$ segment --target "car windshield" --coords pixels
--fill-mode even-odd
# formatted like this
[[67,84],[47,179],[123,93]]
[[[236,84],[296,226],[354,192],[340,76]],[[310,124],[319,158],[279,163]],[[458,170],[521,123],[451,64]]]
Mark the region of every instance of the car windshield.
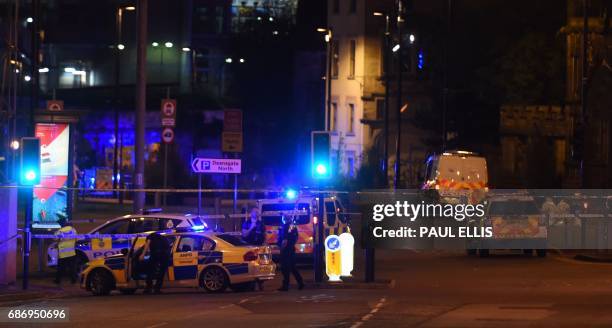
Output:
[[534,202],[530,201],[501,201],[497,202],[491,202],[490,213],[492,215],[527,215],[540,214]]
[[227,234],[221,234],[217,235],[217,237],[222,240],[234,246],[245,246],[250,245],[247,243],[242,239],[238,236]]

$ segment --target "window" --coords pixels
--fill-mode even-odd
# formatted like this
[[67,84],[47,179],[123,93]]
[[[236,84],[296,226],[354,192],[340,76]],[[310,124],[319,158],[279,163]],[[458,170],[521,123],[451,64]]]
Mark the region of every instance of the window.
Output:
[[349,134],[353,134],[355,133],[354,129],[355,115],[355,105],[353,104],[348,104],[349,108],[348,126],[348,132]]
[[355,163],[354,154],[349,154],[351,155],[347,155],[347,172],[350,178],[351,176],[351,178],[355,177]]
[[205,251],[213,250],[216,244],[211,240],[205,237],[201,236],[183,236],[180,241],[177,248],[177,252]]
[[97,232],[101,234],[128,234],[129,222],[128,220],[120,220],[118,221],[112,222],[100,228]]
[[340,10],[340,0],[333,0],[333,7],[332,9],[334,14],[339,14]]
[[155,218],[132,218],[130,226],[130,233],[142,233],[152,231],[156,231],[160,230],[159,219]]
[[330,121],[330,130],[332,131],[336,131],[337,129],[337,103],[332,103],[332,106],[330,116],[331,114]]
[[332,47],[332,73],[331,71],[332,78],[337,78],[339,73],[339,44],[338,40],[333,40],[331,45]]
[[352,80],[355,76],[355,58],[356,44],[355,40],[350,40],[350,51],[349,70],[349,74],[348,78]]
[[351,13],[356,13],[357,5],[357,0],[350,0],[350,4],[349,11]]
[[385,99],[383,98],[378,98],[380,99],[376,99],[376,117],[378,120],[382,120],[384,119],[385,109]]
[[335,205],[333,201],[326,201],[325,204],[327,223],[328,226],[334,226],[336,221],[336,212]]

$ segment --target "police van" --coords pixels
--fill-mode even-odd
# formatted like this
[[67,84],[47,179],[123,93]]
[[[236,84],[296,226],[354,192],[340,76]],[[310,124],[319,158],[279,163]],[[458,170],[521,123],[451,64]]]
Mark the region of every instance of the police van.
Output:
[[474,204],[479,202],[485,197],[488,190],[488,172],[486,159],[473,152],[458,150],[431,155],[426,162],[425,170],[422,175],[424,181],[421,187],[422,193],[435,200],[446,203],[467,202]]
[[[276,246],[278,239],[278,232],[283,219],[287,220],[297,227],[298,233],[298,239],[295,246],[296,250],[296,256],[300,257],[311,258],[314,250],[315,236],[315,228],[319,219],[318,214],[319,198],[314,195],[303,193],[299,195],[294,194],[294,197],[282,197],[270,199],[261,199],[256,202],[265,228],[265,244],[272,246],[272,251],[275,257],[280,253]],[[323,221],[325,237],[331,234],[338,235],[349,230],[349,217],[345,214],[345,210],[337,196],[330,196],[325,198],[323,212],[324,217]]]
[[[181,227],[205,228],[206,224],[201,218],[187,214],[174,214],[162,213],[158,210],[150,210],[143,212],[146,214],[135,214],[127,215],[112,219],[97,227],[88,233],[90,238],[78,239],[75,244],[78,268],[82,267],[86,263],[94,259],[119,254],[122,249],[129,247],[129,242],[128,238],[95,238],[95,234],[104,235],[117,235],[136,234],[171,229]],[[47,250],[47,266],[52,267],[57,265],[58,257],[57,243],[52,243]]]

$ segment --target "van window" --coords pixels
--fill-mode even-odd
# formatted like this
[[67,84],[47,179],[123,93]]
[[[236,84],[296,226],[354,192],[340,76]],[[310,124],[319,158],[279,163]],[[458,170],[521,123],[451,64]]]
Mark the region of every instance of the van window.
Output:
[[336,211],[335,206],[333,201],[327,202],[328,201],[325,202],[326,210],[327,226],[333,226],[335,225],[336,217]]
[[273,203],[269,204],[262,204],[261,211],[262,213],[268,211],[292,211],[296,209],[299,210],[305,210],[310,211],[310,206],[306,203]]

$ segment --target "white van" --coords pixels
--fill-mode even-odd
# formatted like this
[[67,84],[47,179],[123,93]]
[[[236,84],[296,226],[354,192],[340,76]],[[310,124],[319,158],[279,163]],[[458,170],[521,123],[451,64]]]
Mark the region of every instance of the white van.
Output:
[[466,197],[469,202],[472,203],[480,201],[488,191],[488,173],[486,159],[483,157],[471,152],[458,150],[460,151],[445,152],[440,155],[434,154],[428,158],[424,174],[424,181],[420,189],[427,191],[432,189],[440,198],[449,197]]

